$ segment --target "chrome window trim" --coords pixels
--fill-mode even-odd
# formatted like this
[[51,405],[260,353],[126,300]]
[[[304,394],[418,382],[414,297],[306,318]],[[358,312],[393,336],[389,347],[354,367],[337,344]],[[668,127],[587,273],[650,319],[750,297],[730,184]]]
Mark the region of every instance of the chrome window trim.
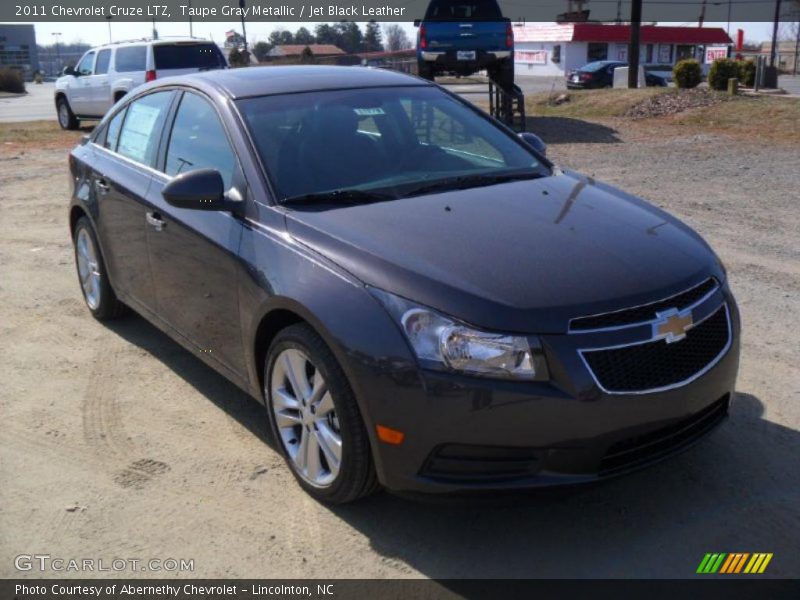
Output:
[[709,277],[701,282],[681,292],[659,299],[627,307],[619,310],[604,312],[588,315],[584,315],[570,319],[567,333],[571,335],[588,334],[602,332],[614,331],[647,325],[651,326],[654,322],[660,320],[656,317],[643,321],[621,325],[589,329],[584,329],[572,330],[572,322],[580,319],[591,318],[620,313],[658,303],[667,301],[671,299],[687,293],[696,288],[706,283],[709,279],[713,279],[715,283],[714,288],[701,298],[689,306],[679,311],[682,312],[691,311],[704,303],[714,294],[719,291],[721,287],[718,281],[714,277]]
[[727,342],[719,354],[715,357],[703,368],[685,380],[664,386],[642,390],[624,391],[609,390],[602,385],[586,359],[584,353],[631,347],[659,341],[658,339],[652,339],[636,342],[604,347],[578,349],[578,353],[580,358],[595,384],[602,392],[611,395],[642,395],[663,392],[682,387],[691,383],[704,375],[720,362],[727,353],[732,345],[733,337],[730,314],[727,302],[723,302],[719,307],[697,323],[693,323],[691,329],[704,322],[715,315],[721,310],[725,311],[727,327]]

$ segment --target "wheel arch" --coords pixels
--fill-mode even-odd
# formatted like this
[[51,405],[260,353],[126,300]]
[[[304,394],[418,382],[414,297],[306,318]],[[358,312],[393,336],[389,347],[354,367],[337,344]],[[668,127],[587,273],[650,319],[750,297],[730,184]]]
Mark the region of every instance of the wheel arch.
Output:
[[258,387],[257,399],[265,403],[264,393],[264,377],[263,368],[269,347],[277,334],[282,330],[292,325],[301,323],[306,324],[323,340],[339,363],[352,385],[352,378],[342,354],[342,349],[322,322],[307,308],[299,302],[291,298],[282,296],[273,296],[262,309],[256,325],[253,329],[249,352],[253,370]]

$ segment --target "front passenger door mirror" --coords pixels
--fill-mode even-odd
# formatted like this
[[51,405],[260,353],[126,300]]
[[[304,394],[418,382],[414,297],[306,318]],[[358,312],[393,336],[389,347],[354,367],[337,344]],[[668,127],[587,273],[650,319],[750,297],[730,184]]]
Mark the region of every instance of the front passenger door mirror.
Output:
[[528,132],[522,132],[518,134],[524,142],[542,155],[546,157],[546,145],[544,141],[538,136],[532,133]]

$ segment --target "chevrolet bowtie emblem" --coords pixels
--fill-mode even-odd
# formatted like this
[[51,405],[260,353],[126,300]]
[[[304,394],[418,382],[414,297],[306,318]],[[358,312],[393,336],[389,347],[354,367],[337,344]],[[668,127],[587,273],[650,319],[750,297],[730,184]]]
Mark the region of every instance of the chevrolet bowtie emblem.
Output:
[[653,340],[664,339],[667,343],[671,343],[679,341],[686,337],[686,333],[693,325],[693,320],[691,310],[681,313],[675,308],[656,313],[657,318],[653,323]]

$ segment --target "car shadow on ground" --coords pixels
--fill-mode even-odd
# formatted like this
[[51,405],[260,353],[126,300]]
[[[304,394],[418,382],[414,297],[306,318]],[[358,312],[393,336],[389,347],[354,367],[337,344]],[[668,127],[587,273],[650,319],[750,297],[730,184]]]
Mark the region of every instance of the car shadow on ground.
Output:
[[622,141],[617,135],[616,130],[608,126],[574,118],[560,117],[526,116],[526,131],[534,133],[543,139],[546,144],[594,143],[599,144],[606,144],[621,143]]
[[[382,493],[350,505],[327,508],[369,539],[372,548],[398,575],[419,573],[430,578],[645,577],[691,577],[706,552],[774,552],[767,576],[796,576],[800,569],[800,557],[795,548],[800,529],[800,489],[796,483],[800,465],[800,432],[764,419],[764,404],[752,394],[737,393],[732,404],[730,418],[709,436],[685,452],[639,472],[599,484],[513,494],[446,498],[408,498]],[[262,406],[141,317],[134,315],[108,324],[112,331],[154,356],[265,443],[276,449]]]
[[775,576],[796,576],[800,565],[795,543],[800,532],[800,495],[796,475],[800,470],[800,433],[762,418],[763,403],[751,394],[737,393],[728,420],[709,437],[679,455],[631,475],[588,486],[457,501],[417,502],[384,494],[353,505],[331,509],[371,539],[373,549],[391,561],[408,565],[431,578],[648,577],[691,577],[706,552],[775,552],[768,574]]
[[221,375],[139,315],[131,314],[124,318],[106,323],[109,329],[130,343],[144,350],[164,364],[201,394],[227,413],[263,442],[275,449],[275,443],[268,426],[264,407],[242,390]]

